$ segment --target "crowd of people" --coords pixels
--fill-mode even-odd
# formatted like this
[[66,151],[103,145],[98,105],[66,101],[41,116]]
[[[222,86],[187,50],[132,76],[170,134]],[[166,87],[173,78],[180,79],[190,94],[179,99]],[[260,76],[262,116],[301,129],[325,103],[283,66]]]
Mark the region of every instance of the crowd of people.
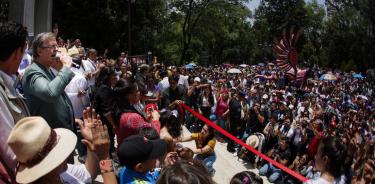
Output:
[[[365,184],[374,182],[375,103],[374,98],[374,80],[370,77],[354,77],[353,73],[323,69],[313,66],[303,85],[297,85],[287,79],[282,70],[272,62],[256,65],[232,65],[228,64],[207,66],[166,66],[155,58],[148,64],[131,59],[123,52],[115,59],[107,58],[106,53],[99,56],[95,49],[84,48],[79,39],[75,39],[74,44],[67,43],[56,33],[43,33],[36,35],[30,47],[27,40],[27,31],[22,25],[11,22],[0,22],[0,129],[2,133],[0,137],[0,182],[8,183],[90,183],[97,177],[99,169],[105,183],[214,183],[216,154],[215,149],[217,142],[226,143],[228,152],[258,168],[260,175],[266,176],[271,183],[301,183],[299,181],[235,143],[184,110],[180,104],[184,103],[249,145],[309,179],[306,183],[346,183]],[[244,171],[234,175],[230,183],[264,183],[259,176],[249,171]],[[184,147],[180,142],[195,141],[195,147]],[[193,133],[188,136],[182,134],[183,125]],[[74,164],[74,153],[82,164]],[[322,74],[334,77],[322,78]]]

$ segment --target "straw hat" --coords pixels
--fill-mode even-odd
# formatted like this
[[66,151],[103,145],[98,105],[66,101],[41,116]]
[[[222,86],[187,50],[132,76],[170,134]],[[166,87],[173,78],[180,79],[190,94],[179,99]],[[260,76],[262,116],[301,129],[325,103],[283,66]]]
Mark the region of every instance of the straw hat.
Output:
[[19,166],[16,176],[16,181],[19,183],[30,183],[49,173],[63,163],[73,151],[76,145],[77,139],[74,133],[67,129],[61,128],[54,129],[52,130],[45,120],[41,117],[29,117],[19,120],[9,135],[7,142],[10,147],[16,156]]
[[254,148],[257,148],[259,144],[259,140],[258,136],[254,135],[252,135],[248,137],[246,141],[246,144]]
[[68,53],[68,56],[78,55],[79,54],[79,50],[75,47],[73,47],[69,49],[67,55]]

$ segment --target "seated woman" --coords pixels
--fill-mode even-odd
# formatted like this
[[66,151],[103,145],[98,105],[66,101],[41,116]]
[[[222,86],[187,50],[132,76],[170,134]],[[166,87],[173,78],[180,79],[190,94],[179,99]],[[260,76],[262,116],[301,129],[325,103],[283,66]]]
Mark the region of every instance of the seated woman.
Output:
[[179,122],[177,115],[177,111],[172,111],[168,110],[161,113],[160,122],[161,123],[160,138],[165,140],[167,142],[168,146],[168,152],[175,152],[176,150],[176,142],[173,141],[173,139],[176,139],[181,136],[182,128]]
[[214,134],[214,130],[210,127],[208,125],[204,125],[200,133],[194,133],[187,137],[183,137],[178,140],[181,142],[187,142],[193,140],[195,140],[196,145],[196,149],[192,149],[193,151],[196,155],[195,159],[200,160],[202,161],[207,168],[211,175],[213,175],[215,171],[213,168],[213,165],[216,160],[216,155],[214,150],[216,142],[216,140]]
[[[159,117],[160,117],[159,113],[155,110],[147,112],[145,112],[147,117],[144,116],[144,112],[141,112],[134,107],[139,103],[140,99],[140,92],[136,83],[124,79],[120,79],[116,84],[114,89],[115,99],[117,103],[117,108],[115,114],[115,122],[117,123],[117,127],[116,131],[117,139],[118,144],[120,145],[124,139],[132,135],[139,133],[140,128],[145,127],[152,127],[156,129],[159,134],[160,128]],[[150,122],[146,121],[150,118]]]

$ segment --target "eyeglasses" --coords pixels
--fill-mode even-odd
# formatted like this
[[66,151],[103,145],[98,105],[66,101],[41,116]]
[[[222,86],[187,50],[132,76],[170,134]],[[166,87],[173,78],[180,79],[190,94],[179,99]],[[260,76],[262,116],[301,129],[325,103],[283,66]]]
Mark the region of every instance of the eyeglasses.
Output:
[[51,48],[55,49],[58,48],[58,45],[48,45],[46,46],[40,46],[40,48]]

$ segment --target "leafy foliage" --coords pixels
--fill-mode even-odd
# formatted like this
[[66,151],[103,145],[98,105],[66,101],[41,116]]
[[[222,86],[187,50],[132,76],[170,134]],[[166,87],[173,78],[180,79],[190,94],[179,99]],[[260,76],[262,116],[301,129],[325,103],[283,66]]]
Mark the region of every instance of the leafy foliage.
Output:
[[192,62],[199,62],[203,64],[217,64],[226,62],[237,63],[256,63],[265,59],[270,60],[274,58],[271,49],[273,40],[279,37],[284,30],[288,31],[291,27],[304,28],[304,34],[297,46],[299,53],[299,61],[307,66],[314,64],[348,70],[356,69],[363,70],[374,67],[375,43],[374,39],[375,1],[369,0],[326,0],[325,5],[318,4],[316,0],[309,1],[299,0],[263,0],[260,5],[254,12],[250,11],[246,5],[250,0],[132,0],[130,18],[128,12],[129,0],[54,0],[54,22],[59,24],[61,36],[66,39],[81,38],[85,47],[93,47],[102,52],[107,48],[111,51],[110,55],[116,57],[120,51],[129,50],[128,31],[129,19],[130,25],[132,55],[144,54],[150,50],[164,63],[177,65]]

